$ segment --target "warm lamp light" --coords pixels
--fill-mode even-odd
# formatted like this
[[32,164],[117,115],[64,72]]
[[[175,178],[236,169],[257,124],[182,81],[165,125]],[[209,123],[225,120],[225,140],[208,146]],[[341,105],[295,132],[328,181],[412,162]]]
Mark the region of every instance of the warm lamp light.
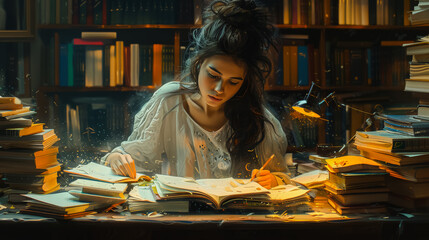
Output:
[[[378,116],[377,112],[371,113],[352,107],[342,103],[339,103],[335,97],[335,92],[332,92],[322,99],[319,97],[320,91],[320,87],[313,82],[309,91],[306,95],[304,99],[299,101],[292,105],[292,109],[302,114],[307,117],[309,117],[321,119],[322,114],[321,111],[321,107],[324,103],[328,106],[333,103],[338,108],[344,107],[364,113],[370,115],[370,118]],[[354,138],[354,136],[334,155],[338,156],[343,155],[345,148]],[[366,125],[366,127],[362,127],[365,131],[372,126],[372,121],[368,121],[371,119],[367,119],[363,125]]]

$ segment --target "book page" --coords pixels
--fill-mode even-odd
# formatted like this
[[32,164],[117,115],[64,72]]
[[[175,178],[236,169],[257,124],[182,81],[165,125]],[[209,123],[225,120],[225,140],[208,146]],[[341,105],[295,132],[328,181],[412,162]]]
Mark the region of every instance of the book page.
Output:
[[151,189],[151,186],[136,186],[130,191],[129,196],[130,198],[134,198],[134,200],[152,202],[156,202],[155,196],[154,195]]
[[314,170],[309,172],[308,172],[295,177],[291,179],[291,181],[299,183],[305,186],[310,186],[318,183],[322,183],[328,180],[329,178],[329,176],[328,171],[320,170]]
[[302,189],[296,186],[289,184],[287,185],[280,185],[269,190],[270,191],[269,195],[271,200],[274,201],[280,201],[293,200],[297,198],[304,197],[310,191],[306,189]]

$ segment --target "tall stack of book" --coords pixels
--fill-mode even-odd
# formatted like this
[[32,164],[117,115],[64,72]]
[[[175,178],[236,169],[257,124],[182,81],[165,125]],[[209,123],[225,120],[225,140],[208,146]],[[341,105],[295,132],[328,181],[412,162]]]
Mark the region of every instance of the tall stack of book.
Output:
[[412,25],[420,25],[429,23],[429,1],[427,0],[419,0],[418,3],[418,5],[413,8],[415,9],[411,11],[409,18]]
[[0,173],[4,181],[9,187],[9,196],[14,196],[14,192],[29,192],[48,193],[58,190],[60,186],[57,182],[57,174],[61,169],[59,162],[57,161],[58,147],[53,145],[59,140],[53,129],[45,129],[43,123],[34,123],[32,117],[36,112],[24,106],[19,98],[13,97],[0,97]]
[[[407,55],[411,56],[410,69],[410,76],[405,81],[405,86],[404,91],[408,91],[413,92],[419,98],[419,102],[417,108],[417,115],[420,119],[429,120],[429,35],[421,38],[416,42],[402,45],[406,48]],[[424,10],[429,14],[429,7]]]
[[402,46],[406,48],[406,55],[411,56],[410,69],[410,74],[409,78],[405,79],[405,91],[417,92],[422,93],[429,93],[429,36],[426,36],[419,39],[415,42],[402,44]]
[[[399,131],[390,131],[388,126],[383,130],[364,132],[357,132],[355,142],[354,143],[362,156],[369,158],[378,162],[382,168],[388,172],[387,185],[390,191],[389,196],[389,203],[394,206],[404,208],[412,211],[417,210],[429,209],[429,133],[422,134],[427,130],[397,132]],[[394,122],[394,116],[390,115],[385,121],[386,123],[390,122]]]
[[328,202],[339,214],[376,213],[387,212],[387,206],[389,190],[386,186],[386,179],[388,174],[384,169],[380,168],[378,163],[370,159],[360,156],[354,156],[350,155],[337,158],[327,159],[327,163],[326,167],[329,172],[329,178],[325,183],[325,189],[328,194]]

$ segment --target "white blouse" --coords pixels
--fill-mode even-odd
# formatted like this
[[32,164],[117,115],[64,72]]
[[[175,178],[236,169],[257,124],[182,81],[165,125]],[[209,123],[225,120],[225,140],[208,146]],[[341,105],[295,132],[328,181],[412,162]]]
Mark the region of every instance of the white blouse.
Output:
[[[167,97],[163,94],[178,90],[181,85],[177,82],[169,82],[156,91],[150,99],[135,116],[133,131],[128,139],[110,152],[119,152],[123,154],[129,153],[135,162],[138,173],[148,171],[185,177],[204,178],[220,178],[232,176],[231,165],[231,158],[225,143],[231,129],[228,122],[218,130],[211,132],[204,129],[196,123],[184,108],[182,95],[178,94]],[[266,108],[265,115],[273,125],[274,129],[270,124],[266,124],[266,133],[264,141],[256,148],[256,155],[261,165],[274,153],[275,157],[267,168],[286,181],[288,172],[285,162],[287,143],[286,137],[279,122]],[[105,163],[108,154],[101,159],[101,163]]]

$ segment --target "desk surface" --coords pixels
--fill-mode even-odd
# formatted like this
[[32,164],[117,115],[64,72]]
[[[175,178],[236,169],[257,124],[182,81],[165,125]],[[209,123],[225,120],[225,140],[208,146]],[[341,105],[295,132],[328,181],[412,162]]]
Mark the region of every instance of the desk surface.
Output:
[[201,213],[156,215],[151,217],[143,213],[115,212],[101,213],[84,217],[67,220],[57,220],[50,218],[6,212],[0,215],[0,232],[4,234],[12,234],[13,239],[35,239],[39,237],[45,239],[73,239],[77,240],[88,239],[217,239],[267,239],[273,237],[281,236],[285,239],[323,239],[330,238],[337,239],[341,237],[349,239],[428,239],[429,233],[429,214],[420,213],[416,214],[402,214],[398,212],[387,215],[368,215],[364,214],[343,216],[338,214],[321,198],[317,198],[311,204],[311,210],[301,213],[286,213],[282,215],[283,212],[263,213],[232,214],[228,213],[214,214]]

